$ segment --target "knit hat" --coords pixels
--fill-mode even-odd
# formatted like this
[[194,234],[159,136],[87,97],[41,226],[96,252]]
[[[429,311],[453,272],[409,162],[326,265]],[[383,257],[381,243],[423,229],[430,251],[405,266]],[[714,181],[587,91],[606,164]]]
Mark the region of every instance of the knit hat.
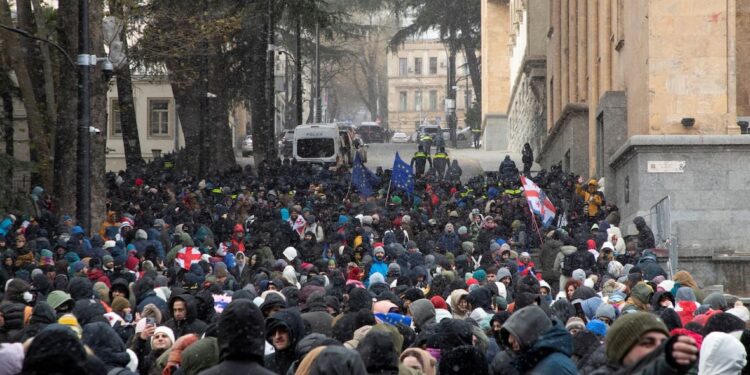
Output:
[[728,313],[738,317],[746,323],[750,320],[750,310],[746,307],[744,305],[739,299],[735,304],[733,308],[726,311]]
[[586,274],[584,270],[580,269],[577,269],[572,272],[572,279],[581,281],[582,283],[586,278]]
[[104,255],[102,258],[102,264],[105,265],[108,263],[113,262],[115,261],[111,255]]
[[644,304],[648,304],[650,302],[650,298],[653,293],[651,287],[647,284],[643,282],[636,284],[633,288],[631,292],[631,297],[639,301]]
[[458,228],[457,232],[459,235],[463,235],[468,233],[468,230],[466,226],[462,226]]
[[175,337],[172,329],[166,326],[159,326],[154,330],[154,334],[151,337],[151,342],[153,342],[153,337],[160,333],[166,334],[169,338],[172,344],[176,343],[175,342]]
[[380,253],[381,254],[385,255],[385,251],[383,247],[382,246],[378,246],[373,249],[373,254],[374,256]]
[[595,314],[595,318],[606,318],[610,320],[610,321],[614,321],[616,317],[615,308],[611,305],[607,303],[603,303],[597,308]]
[[631,349],[638,341],[643,334],[650,332],[661,332],[668,336],[669,332],[661,319],[651,313],[643,312],[635,312],[623,316],[617,319],[608,331],[605,339],[605,343],[607,357],[610,362],[620,364],[622,360]]
[[430,300],[430,301],[436,309],[448,309],[446,302],[441,296],[433,296]]
[[480,282],[484,282],[486,279],[486,271],[482,269],[477,269],[473,274],[473,278]]
[[122,297],[119,296],[114,298],[111,304],[111,307],[113,311],[122,311],[127,308],[131,307],[130,302],[126,299]]
[[587,323],[586,328],[589,331],[594,333],[599,336],[605,336],[608,328],[607,324],[600,320],[596,319],[594,319]]
[[569,331],[573,329],[585,330],[585,323],[580,317],[574,316],[570,318],[569,318],[566,324],[565,328]]
[[70,327],[77,335],[80,338],[82,334],[82,329],[76,317],[72,314],[65,314],[58,318],[57,322],[62,325]]
[[109,240],[104,242],[103,249],[105,250],[107,249],[116,247],[116,241],[112,240]]
[[71,296],[67,293],[59,290],[51,291],[47,298],[47,304],[54,309],[56,309],[63,304],[68,301],[72,301]]

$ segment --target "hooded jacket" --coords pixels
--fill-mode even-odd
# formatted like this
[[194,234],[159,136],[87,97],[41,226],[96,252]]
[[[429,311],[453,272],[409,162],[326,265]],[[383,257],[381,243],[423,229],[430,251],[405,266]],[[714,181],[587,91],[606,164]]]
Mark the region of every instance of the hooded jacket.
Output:
[[347,349],[342,346],[333,345],[327,347],[320,353],[311,366],[309,374],[322,375],[366,375],[367,371],[359,353],[355,351]]
[[570,334],[559,321],[553,320],[550,328],[535,340],[529,347],[523,348],[516,358],[512,363],[515,368],[522,374],[560,374],[573,375],[578,374],[576,367],[573,363],[570,358],[573,349],[572,338]]
[[240,299],[230,303],[222,313],[219,319],[218,328],[218,345],[222,362],[200,373],[209,375],[230,374],[272,374],[274,373],[262,367],[262,363],[265,345],[264,335],[258,335],[265,330],[263,316],[258,307],[249,300]]
[[466,290],[462,289],[457,289],[452,291],[449,298],[450,305],[453,312],[453,319],[466,319],[469,315],[470,311],[466,310],[461,310],[459,306],[459,302],[463,296],[464,299],[469,294]]
[[[191,333],[202,335],[205,331],[207,326],[206,323],[197,318],[197,305],[194,297],[188,294],[183,294],[170,297],[168,306],[171,318],[164,323],[164,325],[172,329],[174,333],[175,337],[180,337],[186,334]],[[186,311],[186,316],[184,320],[176,321],[174,318],[173,308],[176,301],[182,301],[185,303]]]
[[425,299],[419,299],[409,304],[409,310],[414,320],[415,327],[419,330],[423,330],[428,325],[436,323],[435,319],[436,313],[435,309],[433,305],[429,300]]
[[103,362],[108,370],[119,367],[125,367],[130,361],[130,356],[126,351],[126,347],[115,331],[107,323],[101,322],[88,323],[83,328],[82,343],[91,348],[96,356]]
[[705,337],[700,350],[699,365],[699,374],[725,375],[741,373],[747,362],[745,349],[740,341],[729,334],[721,332],[712,332]]
[[363,358],[368,373],[389,374],[398,375],[398,353],[395,348],[390,336],[387,332],[371,330],[357,347],[357,350]]
[[72,330],[65,326],[57,324],[52,324],[41,331],[30,344],[23,360],[23,366],[24,374],[46,374],[54,372],[60,374],[81,374],[85,373],[86,353],[81,342]]
[[265,339],[269,342],[275,330],[282,328],[286,329],[289,335],[289,344],[285,349],[276,351],[266,356],[264,360],[264,367],[278,374],[286,374],[291,365],[297,360],[295,350],[297,343],[307,334],[304,322],[300,314],[295,310],[288,309],[277,312],[274,316],[267,319],[265,325]]

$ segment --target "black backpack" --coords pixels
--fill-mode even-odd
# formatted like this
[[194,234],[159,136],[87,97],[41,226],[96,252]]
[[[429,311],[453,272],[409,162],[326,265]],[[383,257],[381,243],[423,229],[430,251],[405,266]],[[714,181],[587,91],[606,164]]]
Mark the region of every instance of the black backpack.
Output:
[[579,254],[578,256],[577,251],[567,255],[565,255],[563,261],[562,274],[567,277],[571,277],[573,271],[583,267]]

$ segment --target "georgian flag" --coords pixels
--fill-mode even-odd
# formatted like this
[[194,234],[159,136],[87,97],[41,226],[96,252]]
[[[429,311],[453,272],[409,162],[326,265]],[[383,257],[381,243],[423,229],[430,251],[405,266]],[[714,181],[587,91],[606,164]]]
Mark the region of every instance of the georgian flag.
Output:
[[201,260],[202,255],[198,248],[194,247],[182,247],[178,252],[175,260],[180,267],[184,269],[189,270],[192,264],[197,263]]
[[556,209],[550,200],[538,186],[532,181],[521,175],[521,180],[524,190],[524,194],[531,210],[535,214],[540,216],[544,226],[548,226],[554,220],[556,213]]

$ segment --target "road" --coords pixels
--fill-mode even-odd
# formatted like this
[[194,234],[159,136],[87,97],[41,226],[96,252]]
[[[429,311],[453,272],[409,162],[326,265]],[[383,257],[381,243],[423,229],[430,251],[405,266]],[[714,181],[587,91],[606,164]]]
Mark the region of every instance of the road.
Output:
[[[451,160],[457,158],[463,171],[463,180],[475,175],[483,173],[484,171],[497,170],[500,160],[500,154],[496,152],[491,153],[479,150],[464,148],[457,150],[446,148]],[[396,152],[400,153],[401,158],[408,163],[411,161],[412,156],[417,150],[417,145],[413,143],[371,143],[368,148],[368,159],[365,164],[369,169],[373,171],[378,167],[391,170]],[[252,164],[252,157],[242,157],[238,155],[237,160],[242,165]],[[435,150],[433,146],[433,155]]]

